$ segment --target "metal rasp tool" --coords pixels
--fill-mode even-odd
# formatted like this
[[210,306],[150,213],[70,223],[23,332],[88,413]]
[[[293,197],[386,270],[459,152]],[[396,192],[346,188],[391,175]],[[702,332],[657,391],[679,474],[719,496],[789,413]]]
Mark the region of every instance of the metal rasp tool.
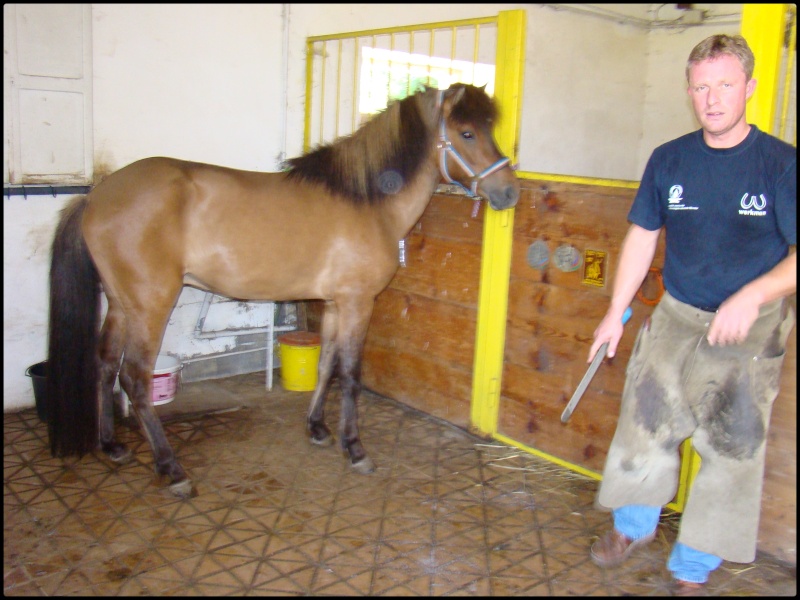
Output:
[[[567,423],[577,405],[606,355],[608,345],[608,341],[600,346],[594,358],[567,405],[561,415],[561,423]],[[629,306],[623,314],[622,321],[624,326],[632,315],[632,310]]]

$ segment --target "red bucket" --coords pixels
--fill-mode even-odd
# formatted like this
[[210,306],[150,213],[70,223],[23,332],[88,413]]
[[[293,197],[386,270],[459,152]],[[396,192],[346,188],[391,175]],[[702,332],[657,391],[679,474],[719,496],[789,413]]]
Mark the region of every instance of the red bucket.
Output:
[[153,373],[153,384],[152,399],[153,405],[159,405],[166,404],[173,401],[179,386],[180,371],[184,367],[177,358],[166,355],[158,355]]

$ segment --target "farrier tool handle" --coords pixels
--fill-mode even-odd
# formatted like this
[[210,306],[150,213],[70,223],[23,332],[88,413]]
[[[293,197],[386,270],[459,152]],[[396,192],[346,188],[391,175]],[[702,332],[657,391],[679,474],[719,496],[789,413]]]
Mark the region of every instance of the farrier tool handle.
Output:
[[[569,419],[588,386],[605,357],[608,346],[608,342],[601,345],[590,365],[570,400],[561,415],[561,422],[566,423]],[[624,326],[632,315],[632,310],[629,306],[623,314],[622,321]]]

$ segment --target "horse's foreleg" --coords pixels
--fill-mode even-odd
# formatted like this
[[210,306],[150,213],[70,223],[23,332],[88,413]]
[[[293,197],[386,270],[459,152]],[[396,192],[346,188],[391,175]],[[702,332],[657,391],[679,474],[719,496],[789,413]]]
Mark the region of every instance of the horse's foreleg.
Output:
[[137,417],[141,424],[153,452],[157,474],[169,477],[171,481],[170,489],[173,494],[184,498],[192,495],[192,484],[183,468],[179,464],[167,439],[161,422],[152,405],[152,373],[155,361],[155,355],[148,359],[143,358],[142,354],[133,350],[129,344],[126,350],[119,376],[121,385],[128,395],[131,401]]
[[334,303],[327,303],[325,309],[322,320],[321,335],[321,346],[318,370],[318,382],[312,397],[307,415],[307,429],[311,443],[320,446],[328,446],[332,444],[333,438],[324,418],[324,405],[331,383],[333,374],[336,367],[336,338],[338,314]]
[[339,377],[341,392],[341,411],[339,428],[342,448],[348,453],[352,468],[359,473],[364,474],[372,473],[375,469],[374,463],[367,455],[359,436],[357,404],[361,389],[360,375],[361,371],[361,351],[344,351],[340,360]]
[[125,330],[124,315],[115,300],[109,298],[109,308],[103,326],[98,350],[99,360],[99,387],[98,391],[100,412],[99,417],[99,439],[102,451],[113,461],[117,463],[127,462],[131,457],[132,453],[127,447],[115,440],[113,389],[119,367],[123,349]]
[[363,305],[351,312],[348,319],[341,313],[338,344],[338,372],[341,391],[341,410],[339,427],[341,446],[348,453],[352,469],[359,473],[368,474],[375,470],[375,464],[367,455],[359,436],[357,403],[361,390],[361,364],[365,337],[373,306],[371,301],[367,307]]

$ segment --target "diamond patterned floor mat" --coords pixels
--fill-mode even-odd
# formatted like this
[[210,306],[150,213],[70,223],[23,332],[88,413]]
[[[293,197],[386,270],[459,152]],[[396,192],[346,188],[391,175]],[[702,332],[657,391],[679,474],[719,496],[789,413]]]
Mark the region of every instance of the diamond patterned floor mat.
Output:
[[[118,424],[118,435],[135,452],[132,462],[116,466],[97,454],[66,461],[50,458],[46,430],[33,409],[4,415],[4,593],[8,596],[51,595],[287,595],[352,596],[667,595],[668,577],[665,564],[676,530],[676,519],[664,514],[656,542],[636,553],[624,567],[606,573],[589,561],[588,546],[610,526],[608,516],[593,509],[596,482],[516,449],[478,439],[454,427],[366,391],[359,406],[362,438],[378,469],[369,477],[352,473],[337,447],[315,448],[306,442],[304,419],[310,393],[265,391],[263,372],[185,385],[172,404],[158,407],[174,450],[196,485],[197,495],[183,501],[172,496],[154,472],[152,456],[140,429],[128,419]],[[712,595],[796,595],[795,569],[761,556],[751,565],[723,564],[708,584]],[[338,422],[338,396],[334,393],[328,407],[328,423]]]

